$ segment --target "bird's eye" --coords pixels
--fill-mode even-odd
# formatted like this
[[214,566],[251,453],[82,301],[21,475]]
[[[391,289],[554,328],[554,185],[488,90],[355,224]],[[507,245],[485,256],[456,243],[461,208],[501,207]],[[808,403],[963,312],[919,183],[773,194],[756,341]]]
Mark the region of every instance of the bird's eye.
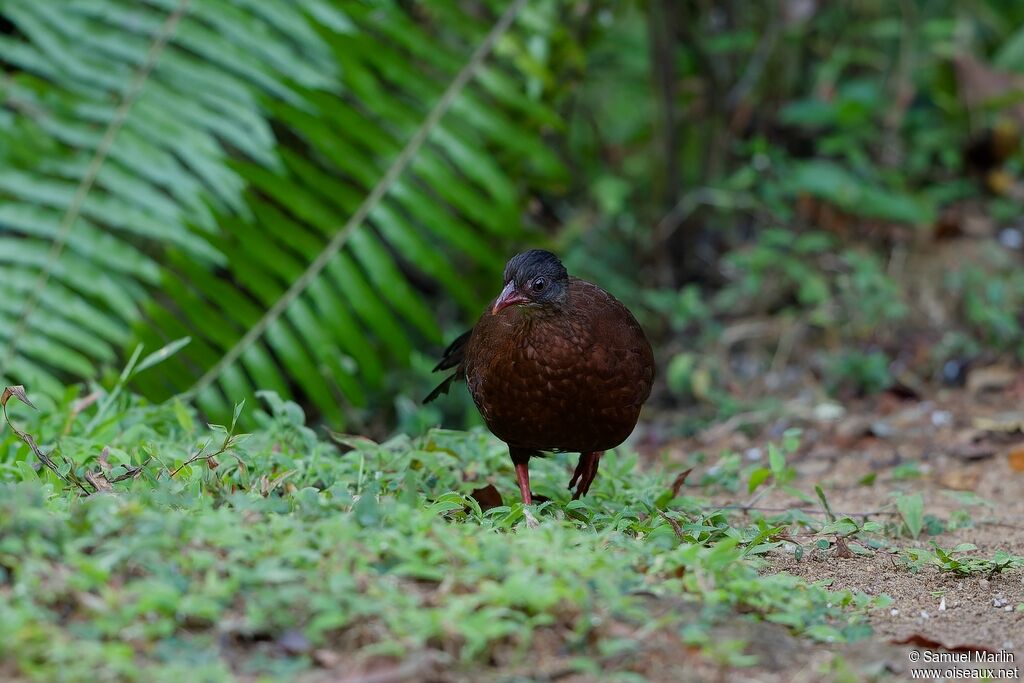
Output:
[[545,288],[546,284],[546,280],[542,277],[534,280],[531,284],[531,288],[535,291],[540,292]]

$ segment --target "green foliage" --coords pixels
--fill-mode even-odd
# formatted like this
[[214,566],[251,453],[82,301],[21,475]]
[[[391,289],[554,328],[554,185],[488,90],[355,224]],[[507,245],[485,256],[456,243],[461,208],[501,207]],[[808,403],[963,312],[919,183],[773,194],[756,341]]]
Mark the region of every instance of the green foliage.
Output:
[[715,310],[721,315],[786,311],[797,312],[809,322],[824,329],[834,330],[851,342],[870,338],[885,326],[900,322],[908,312],[898,285],[885,273],[880,258],[870,252],[858,250],[837,251],[835,241],[826,234],[818,232],[798,233],[776,228],[763,231],[754,244],[725,256],[725,264],[731,281],[713,298]]
[[[839,350],[826,358],[824,369],[825,383],[832,392],[874,393],[892,385],[888,356],[881,350],[862,351],[858,348],[887,337],[909,315],[904,292],[885,271],[879,257],[866,250],[837,251],[834,239],[821,232],[801,233],[775,228],[763,231],[754,243],[730,253],[722,260],[729,282],[711,297],[703,297],[695,286],[686,287],[676,295],[663,292],[648,296],[648,303],[664,314],[673,329],[698,334],[702,346],[716,343],[722,334],[723,321],[735,317],[777,315],[789,325],[804,324],[842,344]],[[678,394],[702,398],[717,397],[713,381],[717,369],[697,352],[687,351],[674,356],[667,368],[668,387]]]
[[927,201],[904,193],[897,189],[877,187],[864,179],[855,176],[834,162],[815,160],[796,163],[787,171],[784,189],[792,196],[806,195],[823,200],[839,208],[864,218],[886,220],[917,225],[927,225],[934,221],[936,210]]
[[849,387],[860,393],[873,394],[892,386],[892,377],[889,369],[890,361],[885,352],[875,351],[866,353],[855,350],[844,350],[830,359],[826,369],[827,384],[834,393],[842,387]]
[[[898,358],[904,377],[936,378],[947,359],[968,360],[990,351],[1021,353],[1017,282],[1003,273],[976,281],[953,275],[948,297],[916,279],[914,267],[944,248],[930,239],[935,226],[976,235],[958,210],[966,205],[999,228],[1017,228],[1017,189],[997,198],[976,169],[965,164],[965,150],[1000,118],[1016,120],[1012,107],[1020,102],[1013,89],[979,102],[974,85],[1009,80],[1000,70],[1020,70],[1022,9],[1017,5],[984,0],[970,13],[948,0],[906,5],[823,3],[801,9],[726,4],[711,8],[677,3],[624,4],[606,16],[571,120],[570,156],[580,159],[575,197],[586,198],[583,207],[567,202],[570,221],[562,236],[567,251],[582,251],[576,261],[627,301],[641,301],[652,311],[651,322],[674,332],[665,367],[669,388],[680,400],[704,402],[720,414],[735,410],[736,386],[748,380],[736,367],[764,377],[773,386],[797,358],[807,359],[830,390],[843,394],[874,393],[891,385],[889,362]],[[934,345],[934,361],[907,368],[908,344]],[[723,344],[723,330],[736,331],[749,322],[744,343]],[[1020,149],[1012,150],[1007,166],[1014,181],[1019,178]],[[959,73],[964,57],[976,61],[977,73]],[[1019,253],[1002,247],[1006,261],[1019,266]],[[614,87],[629,95],[609,103],[606,93]],[[936,311],[959,305],[945,320]],[[947,335],[939,346],[928,340]]]
[[816,233],[800,235],[777,228],[765,230],[749,249],[734,252],[727,257],[725,264],[734,281],[720,291],[716,297],[716,304],[720,311],[737,311],[746,306],[748,310],[771,309],[791,304],[810,309],[822,306],[829,300],[829,284],[821,270],[813,265],[813,257],[827,253],[833,243],[827,235]]
[[767,447],[768,461],[768,467],[757,467],[749,472],[747,491],[751,493],[767,483],[761,495],[776,487],[789,494],[801,499],[807,500],[807,495],[789,485],[796,477],[796,469],[786,464],[786,458],[793,455],[799,447],[801,430],[797,429],[789,429],[783,436],[783,440],[781,446],[771,442]]
[[1021,323],[1019,312],[1024,306],[1024,275],[1015,262],[998,258],[987,268],[974,266],[951,272],[947,277],[947,289],[959,300],[965,320],[968,324],[969,339],[960,342],[961,346],[974,347],[982,346],[1015,353],[1018,358],[1024,358],[1024,328]]
[[965,576],[977,574],[991,576],[1010,569],[1024,567],[1024,557],[1011,555],[1003,551],[996,552],[991,559],[966,555],[965,553],[977,550],[977,546],[970,543],[961,543],[951,549],[944,549],[932,542],[932,550],[910,548],[903,550],[903,561],[912,571],[919,572],[922,568],[930,566],[944,572],[949,572]]
[[900,494],[896,496],[895,504],[904,525],[906,532],[915,539],[918,538],[924,526],[924,504],[922,495],[918,493]]
[[0,36],[0,60],[13,70],[0,84],[10,114],[0,119],[0,329],[0,375],[57,395],[64,376],[92,378],[138,338],[150,349],[186,335],[193,341],[166,364],[133,384],[153,398],[188,392],[208,415],[226,419],[234,402],[253,399],[257,388],[302,396],[338,428],[361,413],[384,386],[384,368],[407,364],[413,345],[442,341],[435,312],[424,296],[425,282],[474,313],[484,298],[466,283],[497,272],[506,244],[522,235],[520,219],[529,187],[562,183],[566,171],[539,136],[563,125],[546,101],[556,90],[558,65],[547,56],[572,38],[557,25],[554,3],[481,4],[479,12],[463,13],[455,4],[335,3],[318,0],[268,5],[239,0],[191,3],[168,0],[128,8],[119,0],[74,3],[65,10],[24,0],[2,0],[0,14],[18,30]]
[[[21,0],[3,0],[0,13],[21,31],[0,36],[2,62],[17,70],[2,81],[2,96],[16,115],[0,118],[0,158],[3,162],[0,281],[5,289],[0,374],[16,377],[40,389],[57,390],[53,370],[80,376],[94,376],[94,362],[110,362],[127,341],[149,288],[159,285],[162,271],[152,249],[170,248],[205,270],[224,264],[226,258],[207,241],[218,209],[242,210],[242,179],[228,167],[229,150],[267,165],[275,165],[274,138],[259,101],[265,95],[295,100],[290,86],[331,87],[337,83],[337,67],[307,21],[276,21],[273,11],[235,8],[227,3],[202,3],[180,16],[187,4],[170,1],[126,8],[115,2],[75,3],[65,8]],[[66,235],[66,251],[55,264],[49,250]],[[51,268],[51,281],[39,292],[38,273]],[[22,316],[28,324],[19,339],[11,339]],[[327,16],[340,16],[319,2],[309,1]],[[38,306],[29,312],[28,300],[38,295]]]
[[[337,436],[341,449],[307,428],[301,408],[272,394],[261,395],[267,408],[254,414],[258,429],[244,437],[227,428],[198,426],[192,408],[178,401],[154,405],[128,393],[117,396],[106,417],[94,423],[98,405],[81,407],[69,393],[56,411],[36,414],[10,405],[12,419],[50,449],[56,447],[82,473],[103,473],[113,483],[113,493],[75,494],[49,470],[34,468],[34,455],[9,431],[0,440],[0,655],[26,676],[72,680],[227,680],[246,674],[287,681],[309,667],[312,650],[335,650],[347,658],[357,654],[406,655],[438,647],[471,672],[500,652],[516,661],[535,638],[569,633],[565,646],[580,653],[582,666],[619,640],[611,623],[645,625],[656,619],[659,626],[715,653],[715,644],[699,636],[713,623],[742,611],[824,641],[850,640],[866,635],[860,615],[876,603],[862,594],[829,591],[784,574],[760,575],[754,557],[778,545],[779,526],[734,524],[724,513],[668,491],[668,476],[661,471],[637,472],[635,456],[609,453],[589,498],[573,502],[564,486],[571,465],[565,455],[537,461],[533,468],[535,492],[551,499],[537,508],[540,529],[526,529],[518,501],[485,510],[471,494],[491,477],[515,501],[511,467],[504,446],[486,434],[435,430],[417,439],[401,436],[380,444],[361,437]],[[663,604],[679,604],[666,615]]]

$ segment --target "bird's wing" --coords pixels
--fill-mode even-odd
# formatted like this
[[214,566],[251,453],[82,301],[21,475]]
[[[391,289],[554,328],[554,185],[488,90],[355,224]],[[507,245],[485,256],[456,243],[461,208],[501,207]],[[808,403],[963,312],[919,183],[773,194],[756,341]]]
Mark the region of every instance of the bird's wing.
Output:
[[444,351],[441,359],[433,369],[434,372],[454,368],[462,364],[465,356],[466,347],[473,331],[472,329],[463,333],[450,344]]

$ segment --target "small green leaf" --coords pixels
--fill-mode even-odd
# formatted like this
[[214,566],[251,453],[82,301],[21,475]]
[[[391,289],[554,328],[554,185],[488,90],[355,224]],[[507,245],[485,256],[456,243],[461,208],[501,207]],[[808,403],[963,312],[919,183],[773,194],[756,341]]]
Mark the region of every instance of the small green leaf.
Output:
[[826,519],[830,522],[835,522],[835,517],[822,489],[820,485],[815,485],[815,491],[826,515]]
[[753,492],[768,479],[772,476],[772,471],[766,468],[758,468],[751,473],[748,485],[748,492]]
[[772,473],[778,478],[781,476],[785,468],[785,457],[782,451],[774,444],[769,444],[768,449],[769,463]]
[[137,375],[145,370],[162,362],[176,353],[191,342],[191,337],[183,337],[168,344],[147,356],[139,362],[132,373],[133,375]]
[[912,494],[900,494],[896,499],[897,510],[902,518],[907,530],[914,539],[918,538],[923,527],[924,521],[924,506],[923,499],[920,493]]

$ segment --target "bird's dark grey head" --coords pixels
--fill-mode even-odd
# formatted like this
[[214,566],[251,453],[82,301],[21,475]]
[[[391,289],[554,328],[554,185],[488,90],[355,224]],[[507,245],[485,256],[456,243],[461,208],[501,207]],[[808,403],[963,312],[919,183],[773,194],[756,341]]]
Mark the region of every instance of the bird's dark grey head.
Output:
[[568,273],[558,258],[553,253],[543,250],[534,249],[519,254],[510,259],[506,265],[504,273],[504,289],[495,302],[492,311],[495,315],[503,309],[515,304],[556,304],[564,301],[568,292]]

